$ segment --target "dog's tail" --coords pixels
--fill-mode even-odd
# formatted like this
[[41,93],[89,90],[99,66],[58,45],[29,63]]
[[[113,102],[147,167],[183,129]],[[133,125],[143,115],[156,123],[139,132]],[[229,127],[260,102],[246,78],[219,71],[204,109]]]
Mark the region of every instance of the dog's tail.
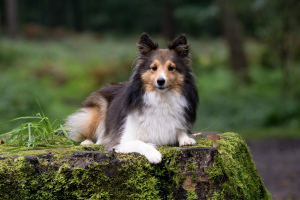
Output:
[[71,115],[66,119],[66,123],[65,126],[67,130],[69,137],[73,140],[79,142],[85,140],[89,140],[94,142],[95,143],[98,138],[96,134],[95,134],[98,128],[99,123],[101,119],[100,118],[100,111],[99,107],[92,107],[90,108],[82,108],[78,110],[78,111]]
[[[79,142],[85,140],[82,144],[89,144],[93,143],[102,144],[102,139],[105,132],[105,125],[106,113],[108,108],[109,100],[113,99],[117,91],[116,89],[124,88],[124,84],[111,84],[93,93],[89,96],[86,99],[83,103],[83,107],[73,114],[67,117],[65,125],[69,136],[72,140]],[[105,96],[102,95],[104,92]],[[112,93],[112,89],[114,89]]]

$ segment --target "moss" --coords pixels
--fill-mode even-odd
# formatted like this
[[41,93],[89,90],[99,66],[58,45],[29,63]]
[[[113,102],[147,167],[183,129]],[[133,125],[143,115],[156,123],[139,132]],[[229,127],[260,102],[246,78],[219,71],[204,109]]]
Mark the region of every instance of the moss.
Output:
[[196,165],[194,161],[192,160],[194,159],[189,159],[186,164],[187,171],[191,173],[192,173],[192,177],[191,181],[194,182],[196,182],[197,178],[198,174],[197,176],[196,169]]
[[0,177],[1,182],[0,187],[4,194],[3,199],[90,199],[97,199],[101,198],[108,199],[160,199],[158,195],[158,187],[157,180],[148,172],[152,170],[150,165],[144,165],[133,162],[123,163],[121,167],[110,161],[92,165],[85,168],[71,167],[67,164],[59,163],[62,165],[57,169],[46,162],[39,161],[38,165],[34,166],[23,157],[5,163],[1,162]]
[[187,200],[197,200],[197,195],[195,193],[195,189],[193,190],[189,190],[187,193]]
[[244,141],[238,134],[234,133],[225,133],[219,136],[222,138],[218,141],[218,154],[215,159],[213,166],[206,171],[212,181],[220,186],[217,192],[214,192],[210,199],[272,199],[269,193],[266,189],[255,167],[254,163],[251,158],[250,154],[249,149]]
[[[98,145],[90,145],[86,146],[73,146],[66,148],[37,150],[10,152],[1,151],[0,160],[0,189],[2,199],[173,199],[184,184],[188,182],[189,187],[186,187],[186,199],[196,199],[197,195],[195,189],[197,178],[195,161],[191,159],[187,160],[185,169],[185,173],[182,173],[181,164],[181,148],[169,146],[164,146],[157,149],[163,154],[163,160],[160,164],[154,165],[150,164],[144,157],[135,153],[129,154],[124,154],[112,152],[103,153],[104,157],[98,158],[102,161],[96,161],[91,152],[98,152],[103,151],[103,147]],[[221,135],[221,140],[218,141],[218,149],[219,153],[215,157],[215,161],[212,167],[205,169],[211,183],[217,185],[219,189],[215,191],[210,191],[211,194],[210,199],[268,199],[271,197],[264,187],[252,161],[247,147],[245,143],[237,134],[231,133],[226,133]],[[212,141],[208,139],[197,139],[197,147],[212,147]],[[72,157],[76,151],[87,152],[80,157]],[[4,150],[8,147],[0,146]]]
[[[38,155],[43,151],[21,152],[13,153],[13,157],[20,156],[16,159],[8,159],[0,161],[0,190],[4,191],[3,199],[94,199],[161,199],[161,196],[172,196],[172,192],[171,187],[164,188],[165,193],[161,193],[160,187],[172,185],[169,181],[178,178],[178,167],[172,158],[173,154],[169,152],[165,155],[165,162],[161,163],[159,167],[152,165],[142,156],[135,154],[117,154],[113,155],[113,159],[107,159],[107,161],[99,163],[95,163],[84,168],[73,167],[64,159],[76,150],[84,150],[81,148],[51,150],[51,155],[53,155],[51,162],[46,161],[42,159],[37,159],[35,164],[25,159],[29,156]],[[89,146],[84,148],[90,150]],[[44,152],[49,153],[46,149]],[[18,196],[14,195],[18,193]]]
[[35,148],[28,148],[24,147],[15,149],[17,150],[12,150],[11,146],[0,145],[0,159],[11,158],[24,157],[29,156],[46,155],[50,155],[55,156],[56,160],[60,160],[70,156],[75,151],[103,151],[104,147],[100,145],[96,145],[72,146],[66,146],[60,147],[62,146],[57,146],[57,148],[45,148],[45,147],[37,149]]

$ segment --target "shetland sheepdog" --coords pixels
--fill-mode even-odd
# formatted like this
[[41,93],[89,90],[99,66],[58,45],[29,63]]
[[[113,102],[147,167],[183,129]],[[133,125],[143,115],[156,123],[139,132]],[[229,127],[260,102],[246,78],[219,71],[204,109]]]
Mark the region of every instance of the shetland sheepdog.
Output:
[[82,141],[81,144],[101,144],[105,146],[105,149],[123,153],[136,152],[146,157],[150,163],[160,163],[162,159],[161,153],[156,149],[156,145],[195,145],[196,141],[188,135],[191,133],[191,128],[196,118],[196,112],[198,101],[198,94],[193,75],[193,71],[190,65],[189,50],[189,46],[185,35],[183,34],[170,43],[167,49],[160,49],[147,33],[143,33],[137,45],[139,50],[139,54],[134,63],[134,67],[133,72],[128,82],[116,83],[106,85],[88,96],[79,110],[67,118],[66,125],[69,135],[74,141]]

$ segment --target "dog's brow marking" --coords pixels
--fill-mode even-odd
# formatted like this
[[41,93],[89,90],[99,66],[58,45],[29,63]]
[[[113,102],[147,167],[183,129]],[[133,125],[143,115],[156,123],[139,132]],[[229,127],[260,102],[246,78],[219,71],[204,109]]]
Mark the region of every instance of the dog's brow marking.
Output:
[[156,67],[160,67],[161,66],[161,62],[156,59],[156,61],[155,59],[151,65],[150,66],[151,69],[155,64]]
[[164,66],[167,67],[171,66],[175,68],[176,68],[176,66],[172,61],[168,60],[165,64]]

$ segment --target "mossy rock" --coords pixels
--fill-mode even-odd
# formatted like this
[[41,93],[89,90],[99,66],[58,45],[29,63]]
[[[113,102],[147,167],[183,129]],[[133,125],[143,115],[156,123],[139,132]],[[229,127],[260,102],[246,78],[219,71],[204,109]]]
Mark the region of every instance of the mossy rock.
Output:
[[6,147],[1,145],[0,162],[0,187],[1,199],[104,199],[272,199],[269,193],[265,188],[252,160],[247,146],[241,137],[234,133],[225,133],[220,135],[217,149],[211,148],[212,144],[211,140],[204,138],[197,139],[197,146],[180,148],[176,147],[160,147],[159,151],[164,155],[162,163],[155,165],[151,164],[142,156],[135,153],[129,154],[123,154],[103,151],[103,147],[98,145],[80,146],[56,149],[33,150],[19,151],[14,153],[5,151]]

